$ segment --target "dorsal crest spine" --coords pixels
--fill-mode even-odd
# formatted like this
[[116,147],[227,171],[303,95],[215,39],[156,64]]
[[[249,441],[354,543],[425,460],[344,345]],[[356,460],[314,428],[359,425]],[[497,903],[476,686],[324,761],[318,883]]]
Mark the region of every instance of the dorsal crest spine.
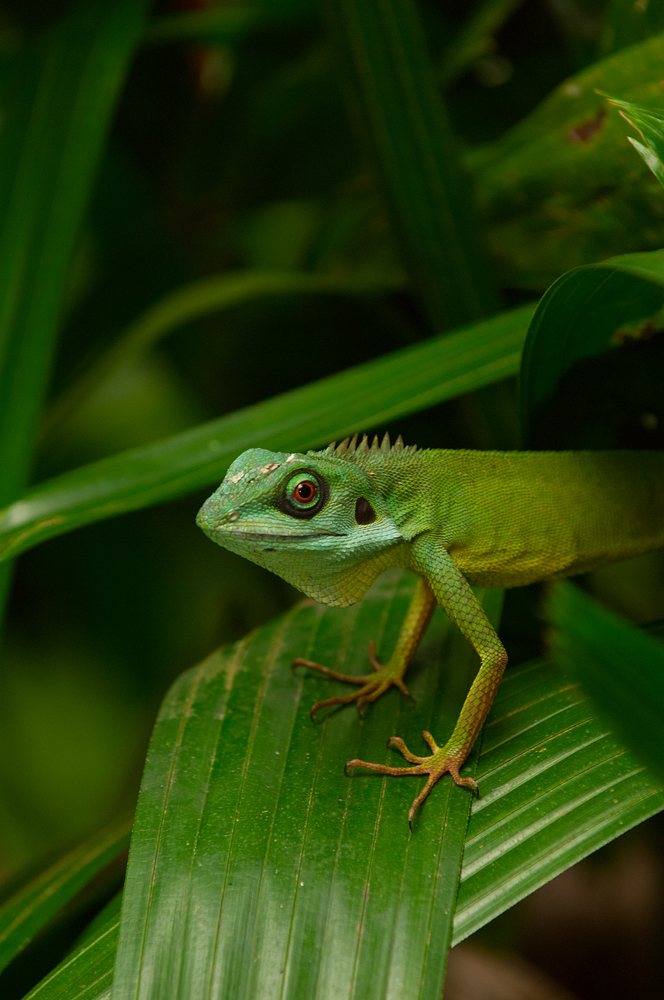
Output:
[[381,442],[376,434],[370,444],[367,434],[363,434],[362,438],[358,443],[358,433],[351,438],[347,438],[338,444],[334,440],[322,453],[331,456],[350,459],[357,456],[366,456],[391,455],[412,453],[417,450],[417,445],[405,446],[400,435],[392,446],[389,435],[385,433]]

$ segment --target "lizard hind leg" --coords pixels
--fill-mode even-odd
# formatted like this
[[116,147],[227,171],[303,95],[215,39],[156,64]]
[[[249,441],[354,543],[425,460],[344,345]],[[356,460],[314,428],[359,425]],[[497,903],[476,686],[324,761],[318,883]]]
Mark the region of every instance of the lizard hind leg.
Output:
[[368,642],[368,654],[374,673],[369,675],[355,676],[340,673],[316,662],[301,658],[293,660],[292,667],[302,666],[316,670],[331,679],[358,686],[359,690],[348,695],[330,698],[317,702],[311,709],[312,720],[321,708],[334,705],[344,705],[355,701],[361,716],[365,706],[376,700],[394,684],[406,697],[411,698],[402,678],[427,627],[436,604],[436,599],[427,580],[420,576],[393,653],[385,666],[377,660],[374,640]]

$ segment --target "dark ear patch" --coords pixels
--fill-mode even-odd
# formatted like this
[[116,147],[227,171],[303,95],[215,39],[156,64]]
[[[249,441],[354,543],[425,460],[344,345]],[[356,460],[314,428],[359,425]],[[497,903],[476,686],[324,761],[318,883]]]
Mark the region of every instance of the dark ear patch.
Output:
[[372,523],[376,520],[377,515],[371,505],[366,499],[361,497],[356,501],[355,516],[356,522],[361,525],[364,525]]

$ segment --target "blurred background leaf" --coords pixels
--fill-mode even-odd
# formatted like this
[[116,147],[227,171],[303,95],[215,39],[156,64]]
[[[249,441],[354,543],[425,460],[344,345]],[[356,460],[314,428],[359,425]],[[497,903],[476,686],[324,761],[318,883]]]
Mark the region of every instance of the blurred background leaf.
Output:
[[[74,4],[68,14],[11,55],[6,85],[2,143],[0,147],[0,418],[0,503],[11,501],[24,486],[30,472],[33,438],[45,391],[71,255],[85,209],[106,130],[129,55],[140,34],[147,2],[124,1],[109,10],[105,4],[92,2]],[[9,570],[7,565],[0,570],[0,615],[3,609]]]
[[[522,360],[520,394],[524,439],[543,447],[603,448],[629,444],[615,439],[616,430],[601,412],[597,414],[593,427],[578,426],[575,441],[562,442],[563,422],[551,420],[552,397],[566,377],[575,371],[589,372],[579,365],[598,356],[615,353],[615,366],[625,375],[625,358],[631,350],[647,344],[660,328],[662,308],[664,304],[664,250],[645,254],[630,254],[569,271],[554,283],[541,300],[531,324]],[[641,408],[647,408],[642,385],[638,385]],[[621,419],[627,423],[631,415],[623,405]],[[645,368],[644,357],[636,359],[639,367]],[[655,391],[655,408],[659,406]]]
[[627,143],[625,125],[616,108],[609,108],[600,91],[647,106],[662,107],[660,71],[664,47],[664,36],[656,35],[597,62],[561,83],[533,112],[490,145],[469,154],[468,161],[476,175],[479,206],[491,252],[503,282],[519,287],[542,290],[569,267],[590,263],[615,254],[660,247],[664,204],[659,186]]
[[44,872],[24,886],[0,907],[0,970],[5,968],[30,942],[36,934],[42,931],[53,916],[73,899],[87,883],[128,848],[132,822],[131,818],[124,817],[115,822],[62,858]]

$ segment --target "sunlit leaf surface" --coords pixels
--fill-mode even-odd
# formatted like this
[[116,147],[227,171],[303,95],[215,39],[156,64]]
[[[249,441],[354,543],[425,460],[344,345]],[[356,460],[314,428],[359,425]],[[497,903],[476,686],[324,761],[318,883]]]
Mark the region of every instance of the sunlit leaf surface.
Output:
[[664,787],[612,734],[580,687],[550,661],[537,661],[507,671],[485,727],[477,775],[481,796],[472,806],[455,919],[454,942],[460,940],[593,851],[664,808]]
[[307,602],[184,675],[167,697],[154,731],[132,843],[114,998],[221,997],[439,998],[464,836],[465,849],[453,936],[457,942],[585,855],[664,807],[664,790],[608,731],[578,687],[549,662],[536,662],[508,671],[487,724],[476,773],[480,789],[465,835],[469,798],[444,779],[424,805],[410,834],[405,816],[420,781],[343,773],[343,763],[353,756],[385,762],[395,758],[384,746],[388,735],[401,734],[416,751],[422,727],[443,738],[449,732],[477,662],[473,653],[440,612],[407,679],[416,703],[401,702],[394,691],[371,708],[362,722],[348,708],[312,725],[308,706],[332,690],[319,676],[293,676],[288,663],[299,654],[361,674],[366,668],[366,640],[376,635],[382,655],[389,653],[413,587],[410,574],[385,575],[358,608],[329,610]]
[[652,767],[656,775],[664,780],[664,749],[662,739],[664,724],[664,649],[659,641],[600,605],[574,584],[560,580],[553,586],[548,608],[549,619],[556,627],[553,634],[552,653],[564,669],[577,679],[609,720],[611,725],[640,760]]
[[424,727],[443,739],[450,732],[476,667],[476,654],[439,612],[408,680],[414,704],[389,692],[360,721],[354,709],[337,712],[314,724],[309,719],[310,704],[332,690],[322,678],[292,675],[289,664],[299,654],[358,673],[366,671],[366,642],[374,636],[381,656],[389,655],[412,592],[413,576],[397,572],[385,575],[359,607],[331,610],[308,602],[185,674],[168,695],[155,728],[138,808],[127,882],[113,997],[250,998],[424,997],[438,1000],[441,992],[470,796],[443,778],[409,830],[406,812],[421,783],[419,779],[385,779],[368,774],[345,777],[343,764],[351,757],[390,762],[395,754],[384,746],[390,734],[403,734],[417,748]]

